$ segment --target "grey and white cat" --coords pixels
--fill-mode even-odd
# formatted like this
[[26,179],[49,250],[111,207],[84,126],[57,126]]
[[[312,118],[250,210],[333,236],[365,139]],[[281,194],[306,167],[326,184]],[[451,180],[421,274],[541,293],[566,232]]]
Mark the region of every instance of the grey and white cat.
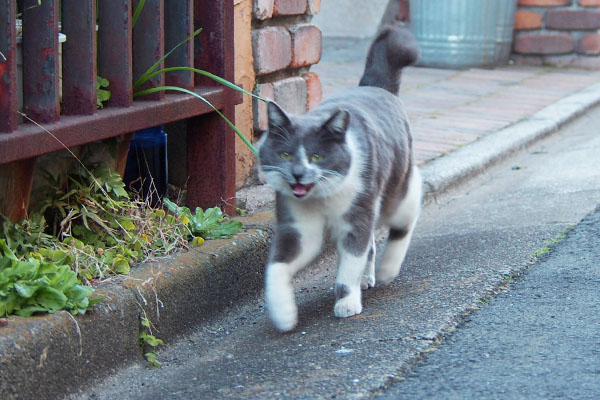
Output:
[[[361,290],[380,284],[387,284],[397,276],[404,258],[421,208],[422,188],[420,173],[414,164],[410,127],[401,102],[397,96],[401,69],[418,58],[418,47],[412,35],[401,26],[386,26],[379,33],[370,48],[363,76],[358,87],[344,91],[320,104],[317,108],[304,115],[289,115],[273,102],[268,103],[269,126],[259,144],[260,163],[266,180],[276,191],[276,206],[277,226],[266,269],[266,303],[271,319],[278,330],[288,331],[294,328],[298,319],[292,284],[292,277],[319,254],[326,235],[330,235],[336,244],[339,258],[335,290],[336,299],[334,313],[336,317],[349,317],[362,312]],[[389,227],[389,235],[381,263],[375,267],[375,231],[378,226]]]

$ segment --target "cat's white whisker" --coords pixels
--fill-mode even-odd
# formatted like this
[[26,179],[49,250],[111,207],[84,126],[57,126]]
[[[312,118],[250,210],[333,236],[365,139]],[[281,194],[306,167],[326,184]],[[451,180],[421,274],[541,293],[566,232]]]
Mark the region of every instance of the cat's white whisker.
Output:
[[328,169],[321,169],[321,172],[324,173],[335,176],[341,178],[343,178],[343,175],[336,171]]
[[[270,130],[269,135],[274,135],[281,138],[282,139],[284,143],[289,144],[287,145],[291,144],[291,140],[289,136],[289,132],[287,130],[283,129],[282,128],[283,133],[281,133],[277,131],[271,131]],[[285,134],[285,135],[283,134],[284,132]]]
[[261,166],[264,171],[283,171],[283,168],[275,166],[268,165],[264,165],[262,166]]
[[333,194],[338,186],[338,183],[333,181],[332,179],[325,176],[320,176],[317,181],[324,197],[328,197]]

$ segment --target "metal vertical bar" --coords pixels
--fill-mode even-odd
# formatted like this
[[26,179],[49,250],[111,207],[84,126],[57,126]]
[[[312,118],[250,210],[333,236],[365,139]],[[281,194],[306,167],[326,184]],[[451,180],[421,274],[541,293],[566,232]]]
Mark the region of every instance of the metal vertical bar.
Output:
[[[164,55],[164,31],[163,27],[164,15],[164,4],[163,0],[146,0],[144,7],[133,29],[133,76],[134,82]],[[160,74],[145,83],[135,91],[138,91],[161,86],[164,86],[164,74]],[[161,91],[141,97],[146,100],[159,100],[164,98],[164,91]],[[133,4],[134,9],[141,0],[134,0]],[[157,69],[161,69],[165,66],[163,61]]]
[[117,153],[114,170],[123,178],[125,172],[128,154],[129,152],[131,140],[133,139],[134,133],[129,133],[118,137]]
[[18,128],[17,107],[18,100],[17,85],[17,75],[16,16],[16,0],[0,0],[0,133],[13,131]]
[[[232,1],[216,2],[205,0],[195,0],[194,5],[194,29],[202,28],[203,30],[195,39],[194,45],[195,67],[206,70],[227,79],[226,74],[233,78],[233,53],[226,55],[229,45],[233,51],[233,15],[228,15],[233,13],[233,6]],[[219,85],[215,81],[200,75],[196,75],[196,85],[205,86],[214,86]]]
[[[170,50],[190,36],[193,32],[193,0],[165,0],[165,51]],[[193,40],[189,40],[172,53],[165,61],[165,67],[193,67],[194,61]],[[194,88],[194,74],[190,71],[176,71],[167,73],[165,79],[167,85],[176,86],[191,90]]]
[[129,107],[133,104],[132,91],[132,34],[131,19],[132,13],[131,0],[103,0],[98,3],[98,74],[110,82],[111,99],[105,105],[116,107]]
[[35,0],[23,0],[23,36],[22,43],[23,65],[23,110],[30,118],[38,122],[50,122],[59,120],[59,57],[58,24],[59,13],[58,6],[58,0],[46,0],[39,3]]
[[[235,206],[235,135],[223,120],[215,112],[206,116],[193,119],[188,122],[188,205],[207,207],[220,204],[227,213],[234,213]],[[233,81],[233,1],[216,2],[209,0],[196,0],[194,4],[194,13],[195,29],[204,28],[194,45],[196,68],[203,69]],[[234,123],[234,97],[232,91],[227,91],[222,113]],[[196,85],[216,85],[213,81],[196,77]]]
[[62,0],[62,31],[67,36],[67,40],[62,47],[62,113],[70,115],[93,114],[97,108],[97,93],[96,42],[96,0]]
[[18,222],[27,216],[27,209],[29,204],[35,166],[36,158],[30,158],[1,165],[0,168],[0,213],[4,215],[14,222]]

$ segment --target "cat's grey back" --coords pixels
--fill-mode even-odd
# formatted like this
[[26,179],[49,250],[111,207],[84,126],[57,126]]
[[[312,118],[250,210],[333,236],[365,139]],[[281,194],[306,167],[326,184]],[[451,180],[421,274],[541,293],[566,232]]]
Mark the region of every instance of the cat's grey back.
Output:
[[409,122],[400,99],[386,90],[376,87],[361,86],[345,90],[324,101],[314,112],[328,115],[337,109],[346,109],[350,114],[350,123],[347,134],[357,146],[356,151],[361,152],[352,156],[360,158],[361,165],[361,177],[364,195],[376,196],[382,195],[382,211],[384,215],[396,206],[406,191],[406,185],[402,185],[403,182],[408,182],[412,161],[412,139]]
[[344,90],[322,102],[313,112],[319,114],[329,115],[337,109],[344,109],[350,112],[350,128],[356,135],[360,130],[366,134],[361,139],[381,140],[387,143],[392,142],[407,142],[411,141],[410,127],[402,102],[398,97],[383,89],[376,87],[361,86]]

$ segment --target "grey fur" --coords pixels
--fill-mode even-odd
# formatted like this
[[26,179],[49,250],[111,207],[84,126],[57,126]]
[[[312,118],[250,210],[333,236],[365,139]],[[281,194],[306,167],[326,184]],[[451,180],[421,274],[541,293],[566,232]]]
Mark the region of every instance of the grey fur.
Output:
[[373,206],[375,198],[371,193],[363,192],[357,196],[353,203],[352,208],[344,215],[344,219],[354,228],[343,238],[343,243],[345,250],[356,256],[364,253],[370,243],[371,235],[374,228],[376,215]]
[[[325,231],[329,232],[337,243],[340,261],[335,289],[336,298],[335,315],[341,318],[361,313],[360,288],[373,286],[376,277],[388,282],[398,272],[420,208],[420,176],[413,163],[410,127],[401,102],[396,95],[402,67],[415,61],[418,54],[416,43],[408,31],[396,26],[388,26],[381,30],[371,47],[360,86],[343,92],[325,101],[312,111],[303,115],[289,115],[273,102],[268,104],[269,128],[259,144],[260,161],[268,183],[276,189],[277,226],[267,270],[267,305],[276,326],[282,330],[290,330],[296,323],[296,312],[290,278],[315,257],[320,249]],[[388,263],[394,265],[373,268],[374,249],[373,245],[374,231],[379,223],[390,228]]]
[[343,298],[349,295],[350,294],[350,290],[348,286],[344,284],[342,284],[336,283],[334,291],[336,300]]
[[367,58],[365,71],[360,81],[359,86],[374,86],[383,88],[394,94],[398,93],[400,82],[401,68],[414,63],[419,57],[419,50],[417,42],[409,31],[398,23],[393,25],[386,25],[382,27],[370,49]]
[[372,245],[369,250],[368,256],[367,259],[367,263],[368,263],[372,262],[374,255],[375,251]]
[[396,228],[391,228],[389,232],[388,240],[401,240],[405,238],[408,233],[408,230],[404,228],[400,229]]
[[279,225],[277,232],[274,238],[274,244],[271,256],[272,262],[290,262],[296,258],[300,250],[300,235],[297,229],[288,225]]

